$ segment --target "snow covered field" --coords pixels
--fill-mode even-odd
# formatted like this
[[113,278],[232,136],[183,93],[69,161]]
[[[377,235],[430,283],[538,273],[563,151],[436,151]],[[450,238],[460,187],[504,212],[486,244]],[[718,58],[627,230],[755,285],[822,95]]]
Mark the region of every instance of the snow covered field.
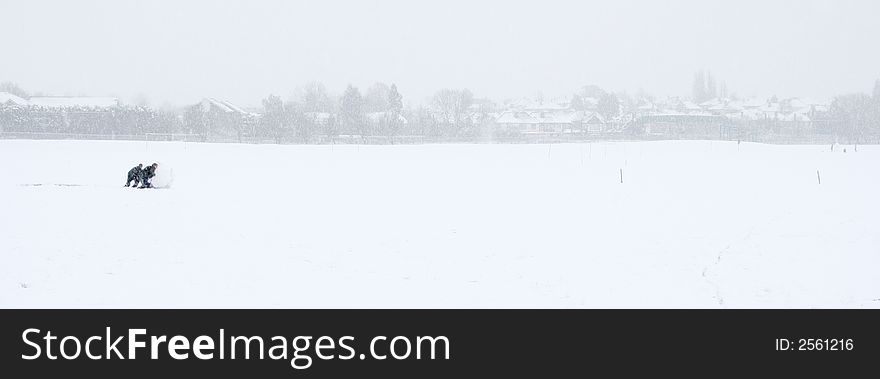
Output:
[[[777,146],[727,142],[643,142],[546,145],[294,146],[100,141],[1,141],[0,157],[0,307],[328,307],[332,308],[423,307],[640,307],[880,307],[880,146],[860,146],[857,153],[827,146]],[[173,167],[174,183],[169,189],[137,190],[122,187],[127,170],[137,162]]]

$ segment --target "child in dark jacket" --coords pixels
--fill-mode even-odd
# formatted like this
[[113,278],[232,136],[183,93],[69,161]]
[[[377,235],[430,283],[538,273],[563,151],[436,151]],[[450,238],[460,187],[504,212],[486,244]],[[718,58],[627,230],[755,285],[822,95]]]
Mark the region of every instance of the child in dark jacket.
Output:
[[141,181],[141,188],[152,188],[152,184],[149,180],[155,176],[155,172],[158,167],[158,163],[153,163],[152,165],[148,166],[142,170]]
[[132,182],[134,182],[133,187],[137,188],[140,183],[143,169],[142,170],[143,164],[139,164],[128,171],[127,177],[127,181],[124,187],[129,187]]

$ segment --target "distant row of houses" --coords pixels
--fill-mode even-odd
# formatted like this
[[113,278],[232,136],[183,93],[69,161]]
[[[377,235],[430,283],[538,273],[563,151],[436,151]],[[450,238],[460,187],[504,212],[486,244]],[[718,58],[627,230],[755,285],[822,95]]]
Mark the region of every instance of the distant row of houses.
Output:
[[828,119],[830,107],[828,103],[798,98],[774,99],[737,99],[715,98],[698,104],[675,98],[640,105],[633,115],[633,126],[642,130],[649,135],[684,135],[688,134],[711,137],[717,135],[726,138],[761,133],[794,134],[821,133],[828,131]]
[[829,112],[829,103],[793,98],[779,100],[775,98],[765,100],[751,99],[747,100],[716,98],[699,104],[678,98],[668,98],[659,101],[641,100],[634,106],[621,105],[614,115],[606,117],[598,112],[595,99],[585,99],[582,109],[576,109],[571,103],[564,100],[553,102],[530,102],[526,101],[510,104],[507,109],[495,115],[494,122],[496,129],[525,134],[564,134],[573,133],[602,134],[626,132],[659,136],[670,135],[687,135],[715,137],[745,129],[772,126],[777,128],[806,131],[821,127]]
[[656,103],[648,102],[638,107],[639,113],[646,114],[691,115],[709,115],[722,116],[734,120],[770,120],[808,122],[827,113],[829,109],[828,103],[798,98],[779,99],[773,98],[765,100],[757,99],[749,99],[743,100],[735,99],[715,98],[699,104],[674,98],[670,98]]

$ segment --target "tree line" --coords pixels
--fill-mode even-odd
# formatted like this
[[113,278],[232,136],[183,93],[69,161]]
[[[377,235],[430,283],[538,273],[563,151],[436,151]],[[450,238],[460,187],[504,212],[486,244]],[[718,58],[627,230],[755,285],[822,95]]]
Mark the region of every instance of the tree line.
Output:
[[[486,136],[497,137],[503,132],[492,128],[493,120],[505,107],[487,99],[476,97],[469,89],[443,89],[434,93],[427,103],[411,107],[404,106],[404,97],[395,84],[376,83],[363,91],[349,84],[340,96],[332,96],[324,85],[318,82],[309,82],[297,89],[296,94],[285,100],[274,94],[261,100],[262,107],[252,115],[213,115],[196,105],[170,110],[158,110],[145,105],[122,105],[106,108],[75,107],[62,109],[0,104],[0,131],[117,135],[136,135],[148,133],[199,135],[205,141],[221,139],[271,141],[279,143],[319,143],[333,137],[396,136],[414,136],[437,137],[459,140],[471,140]],[[876,80],[872,94],[858,93],[837,96],[831,104],[825,124],[830,126],[830,132],[857,141],[880,136],[880,80]],[[570,97],[569,109],[576,111],[594,111],[608,121],[633,112],[642,101],[654,101],[649,95],[630,96],[623,93],[615,93],[590,85],[582,88]],[[727,95],[726,86],[707,72],[700,71],[695,76],[692,100],[699,101]],[[30,94],[15,83],[2,82],[0,90],[27,99]]]
[[260,137],[270,137],[279,142],[290,141],[307,142],[318,136],[421,136],[467,138],[477,136],[480,132],[479,127],[495,110],[486,99],[476,99],[468,89],[445,89],[438,91],[432,96],[429,104],[411,108],[404,107],[403,97],[395,84],[376,83],[363,92],[355,86],[349,84],[339,98],[333,98],[322,84],[313,81],[299,89],[297,95],[287,101],[274,94],[262,99],[263,112],[256,133]]

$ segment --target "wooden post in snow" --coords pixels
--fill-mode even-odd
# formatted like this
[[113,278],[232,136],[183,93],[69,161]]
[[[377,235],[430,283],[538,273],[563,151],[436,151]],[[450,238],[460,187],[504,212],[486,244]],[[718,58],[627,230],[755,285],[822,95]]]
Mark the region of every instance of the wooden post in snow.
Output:
[[818,168],[817,171],[817,176],[818,184],[821,184],[821,179],[820,174]]
[[620,175],[620,183],[623,184],[623,172],[622,168],[619,169]]

